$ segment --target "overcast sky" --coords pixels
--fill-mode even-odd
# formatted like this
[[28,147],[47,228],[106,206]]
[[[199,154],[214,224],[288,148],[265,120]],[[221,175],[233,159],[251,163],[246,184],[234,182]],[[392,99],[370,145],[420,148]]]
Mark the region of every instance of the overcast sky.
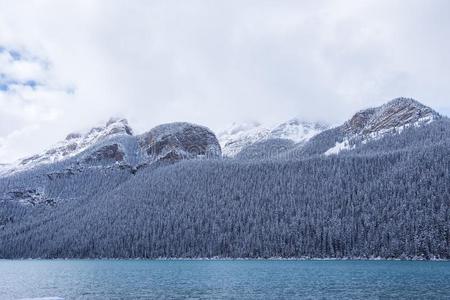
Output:
[[158,124],[173,121],[189,121],[205,125],[217,131],[236,121],[256,120],[270,122],[297,117],[334,123],[342,122],[359,109],[377,105],[399,96],[413,97],[446,115],[450,115],[450,2],[446,0],[417,0],[261,1],[181,1],[52,0],[0,0],[0,162],[6,162],[37,152],[64,138],[67,133],[86,129],[113,116],[126,117],[136,132],[143,132]]

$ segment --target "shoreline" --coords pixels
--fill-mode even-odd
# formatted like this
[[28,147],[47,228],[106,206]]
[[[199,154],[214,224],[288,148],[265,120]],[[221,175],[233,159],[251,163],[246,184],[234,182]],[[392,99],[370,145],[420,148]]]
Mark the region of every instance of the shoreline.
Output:
[[85,258],[0,258],[0,261],[71,261],[123,261],[414,261],[437,262],[450,262],[450,259],[438,258],[429,258],[429,259],[420,257],[404,258],[385,258],[379,257],[363,258],[359,257],[337,258],[310,258],[306,257],[292,258],[275,257],[267,258],[236,258],[224,257],[202,258],[173,258],[169,257],[151,258],[107,258],[109,257],[102,258],[94,257],[90,258]]

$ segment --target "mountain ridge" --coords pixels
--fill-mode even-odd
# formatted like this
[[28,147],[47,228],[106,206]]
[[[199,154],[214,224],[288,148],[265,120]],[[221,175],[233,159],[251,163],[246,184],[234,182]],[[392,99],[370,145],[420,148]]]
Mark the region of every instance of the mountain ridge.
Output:
[[[413,99],[400,97],[392,100],[380,106],[361,110],[353,115],[348,121],[336,128],[343,133],[344,138],[325,151],[325,155],[337,154],[344,150],[350,150],[354,145],[355,141],[364,142],[382,137],[383,135],[402,130],[409,126],[419,126],[433,121],[442,118],[440,114],[428,107]],[[306,122],[296,117],[287,121],[273,125],[264,125],[257,122],[235,123],[226,130],[220,132],[216,135],[222,155],[231,158],[236,157],[239,153],[247,148],[259,151],[259,144],[265,146],[273,140],[287,140],[293,142],[292,148],[295,144],[299,147],[324,131],[334,128],[322,122]],[[97,143],[114,136],[123,135],[135,136],[133,130],[129,125],[127,120],[123,118],[112,118],[103,126],[97,126],[84,133],[69,133],[65,139],[39,154],[32,155],[19,160],[12,164],[1,164],[0,169],[0,175],[16,170],[24,170],[40,164],[48,164],[66,159],[83,152]],[[125,155],[117,144],[104,149],[106,155],[111,155],[120,162]],[[181,153],[171,153],[181,157]],[[204,127],[206,131],[212,132],[208,128]],[[143,136],[152,130],[139,135]],[[287,146],[287,142],[281,141]],[[213,152],[218,153],[217,148]]]
[[[71,133],[67,135],[66,139],[60,142],[39,154],[24,158],[11,165],[4,165],[0,172],[0,176],[23,171],[44,165],[67,161],[79,157],[76,164],[93,163],[103,160],[112,163],[122,163],[134,168],[142,164],[148,164],[163,159],[170,160],[199,158],[205,156],[210,158],[222,156],[220,146],[213,133],[207,127],[184,122],[165,124],[160,125],[140,135],[135,135],[127,120],[122,118],[111,118],[103,127],[94,127],[85,133]],[[190,138],[194,138],[195,134],[202,135],[197,141],[198,145],[185,145],[179,141],[186,133]],[[161,141],[155,141],[150,135],[162,140],[167,139],[165,146]],[[151,147],[152,151],[148,151]]]
[[239,124],[234,123],[226,130],[219,133],[218,138],[223,150],[224,156],[229,157],[235,157],[245,148],[257,143],[273,139],[282,139],[289,140],[297,144],[306,142],[314,136],[323,131],[329,128],[329,125],[319,122],[309,122],[303,121],[299,118],[294,118],[284,122],[270,125],[266,125],[256,122],[251,122]]
[[[285,139],[270,139],[250,145],[242,157],[218,159],[219,142],[211,131],[201,126],[183,123],[167,124],[143,135],[141,140],[125,132],[100,141],[88,149],[69,158],[0,177],[0,258],[208,258],[215,257],[250,258],[273,257],[293,258],[306,257],[341,258],[360,257],[450,259],[450,119],[440,116],[429,120],[421,113],[431,111],[408,101],[399,99],[381,109],[374,108],[355,133],[346,131],[346,124],[319,133],[301,145]],[[346,140],[352,148],[332,155],[324,155],[327,150]],[[382,134],[374,138],[364,132],[365,127],[378,129]]]
[[432,109],[411,98],[396,98],[380,106],[362,110],[353,115],[353,117],[342,125],[337,127],[344,135],[343,139],[335,144],[335,146],[327,150],[324,154],[327,155],[337,154],[344,150],[350,150],[355,147],[357,143],[366,143],[372,140],[379,139],[388,134],[398,133],[411,126],[420,126],[425,125],[442,118],[441,115]]

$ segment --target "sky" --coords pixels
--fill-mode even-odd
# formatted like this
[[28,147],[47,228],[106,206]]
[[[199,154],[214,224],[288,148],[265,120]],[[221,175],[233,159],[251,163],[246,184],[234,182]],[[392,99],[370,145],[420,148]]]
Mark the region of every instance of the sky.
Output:
[[136,133],[142,133],[161,123],[184,121],[205,125],[217,132],[228,127],[231,123],[248,121],[275,122],[297,117],[307,120],[339,124],[361,109],[379,105],[399,96],[414,98],[446,115],[450,115],[450,2],[446,0],[336,0],[296,1],[234,0],[219,1],[123,0],[0,0],[0,164],[42,151],[63,138],[70,132],[86,130],[113,117],[126,117]]

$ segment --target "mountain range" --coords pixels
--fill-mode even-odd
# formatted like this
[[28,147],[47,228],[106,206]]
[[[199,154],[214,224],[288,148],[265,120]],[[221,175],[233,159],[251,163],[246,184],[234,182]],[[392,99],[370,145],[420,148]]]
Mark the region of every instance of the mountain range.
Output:
[[294,119],[280,124],[265,126],[255,122],[236,124],[217,135],[204,126],[182,122],[160,125],[143,134],[135,135],[125,119],[112,119],[103,126],[93,128],[85,133],[71,133],[63,141],[41,153],[0,168],[0,258],[113,257],[167,258],[172,257],[315,257],[450,258],[450,120],[414,99],[398,98],[378,107],[360,111],[343,124],[337,127]]

